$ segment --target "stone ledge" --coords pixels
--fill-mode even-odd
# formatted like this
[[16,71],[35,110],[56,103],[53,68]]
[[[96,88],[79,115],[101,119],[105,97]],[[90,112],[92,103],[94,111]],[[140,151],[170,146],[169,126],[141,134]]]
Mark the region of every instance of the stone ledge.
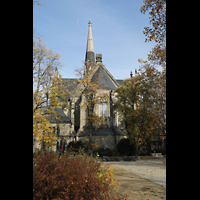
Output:
[[163,157],[162,153],[151,153],[151,156],[154,157]]
[[140,159],[139,156],[134,156],[120,157],[113,157],[103,156],[102,159],[102,161],[135,161]]

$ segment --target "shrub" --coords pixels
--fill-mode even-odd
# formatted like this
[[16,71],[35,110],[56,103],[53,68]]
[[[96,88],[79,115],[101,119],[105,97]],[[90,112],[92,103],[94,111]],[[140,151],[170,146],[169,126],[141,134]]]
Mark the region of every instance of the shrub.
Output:
[[119,154],[120,152],[120,155],[125,155],[130,156],[134,155],[134,144],[132,144],[130,139],[128,138],[123,138],[125,139],[121,139],[118,144],[117,146],[117,150]]
[[98,153],[100,157],[105,156],[115,156],[116,154],[116,150],[111,148],[107,148],[109,147],[105,148],[100,148],[94,151],[94,154],[97,154]]
[[78,155],[71,157],[65,154],[59,157],[59,155],[55,153],[51,152],[47,152],[43,153],[39,152],[38,154],[34,154],[33,159],[33,199],[55,199],[78,200],[85,200],[94,199],[98,200],[103,199],[120,199],[120,195],[114,192],[114,188],[118,186],[114,181],[111,171],[106,167],[101,167],[101,163],[94,158],[89,157],[85,155]]
[[75,150],[76,152],[79,148],[86,149],[86,146],[82,141],[78,141],[76,142],[73,141],[71,142],[67,145],[67,149],[71,148]]

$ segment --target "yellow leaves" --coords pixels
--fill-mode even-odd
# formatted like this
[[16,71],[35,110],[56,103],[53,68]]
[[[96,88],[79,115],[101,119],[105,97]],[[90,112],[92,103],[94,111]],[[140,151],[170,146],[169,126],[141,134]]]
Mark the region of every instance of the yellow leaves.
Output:
[[[140,10],[144,10],[145,6],[144,4],[141,8],[142,9]],[[142,12],[143,11],[141,11],[141,12]]]
[[152,28],[148,27],[145,27],[143,32],[147,37],[145,40],[145,42],[154,40],[156,42],[162,42],[166,40],[166,33],[165,35],[166,29],[166,1],[160,1],[158,4],[157,0],[150,0],[148,1],[144,1],[144,5],[140,8],[141,13],[145,14],[148,9],[150,15],[149,20],[150,18],[149,22],[152,26]]
[[42,43],[43,39],[38,38],[34,38],[33,60],[33,81],[34,85],[33,98],[33,137],[35,140],[35,142],[43,142],[46,146],[50,146],[56,142],[57,138],[50,128],[50,124],[49,113],[54,114],[56,119],[59,117],[55,113],[54,108],[57,106],[61,106],[64,105],[60,102],[58,97],[62,98],[65,94],[66,88],[64,91],[64,85],[63,85],[61,77],[58,72],[56,68],[60,66],[59,58],[59,54],[52,51],[52,49],[48,49],[45,44]]
[[139,58],[138,61],[140,63],[147,63],[147,61],[143,61],[143,60]]

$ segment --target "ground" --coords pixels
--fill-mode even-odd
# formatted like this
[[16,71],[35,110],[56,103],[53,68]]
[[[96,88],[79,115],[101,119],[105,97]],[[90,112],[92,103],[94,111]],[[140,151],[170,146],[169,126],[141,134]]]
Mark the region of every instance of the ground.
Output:
[[[127,200],[155,200],[166,199],[166,170],[165,159],[157,159],[155,160],[151,159],[149,160],[143,160],[132,162],[104,162],[104,164],[108,164],[111,163],[110,169],[114,170],[113,171],[114,177],[119,181],[120,185],[118,189],[119,192],[123,194],[128,194],[129,196]],[[152,173],[149,175],[147,174]]]

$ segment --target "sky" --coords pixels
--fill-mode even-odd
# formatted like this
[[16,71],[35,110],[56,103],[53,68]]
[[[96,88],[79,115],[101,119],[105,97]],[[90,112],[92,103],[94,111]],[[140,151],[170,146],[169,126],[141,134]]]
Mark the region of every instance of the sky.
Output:
[[140,8],[143,4],[143,0],[39,0],[39,5],[33,6],[33,25],[34,35],[42,38],[47,47],[60,54],[60,60],[63,65],[59,70],[63,78],[76,78],[75,70],[82,67],[85,59],[88,31],[88,23],[90,19],[92,23],[92,31],[95,55],[99,53],[102,54],[102,62],[115,79],[123,79],[131,77],[130,76],[131,69],[134,75],[135,69],[139,69],[140,63],[138,62],[138,58],[145,60],[147,59],[147,55],[156,44],[153,42],[145,42],[145,36],[143,32],[145,26],[149,26],[149,17],[148,13],[141,15]]

